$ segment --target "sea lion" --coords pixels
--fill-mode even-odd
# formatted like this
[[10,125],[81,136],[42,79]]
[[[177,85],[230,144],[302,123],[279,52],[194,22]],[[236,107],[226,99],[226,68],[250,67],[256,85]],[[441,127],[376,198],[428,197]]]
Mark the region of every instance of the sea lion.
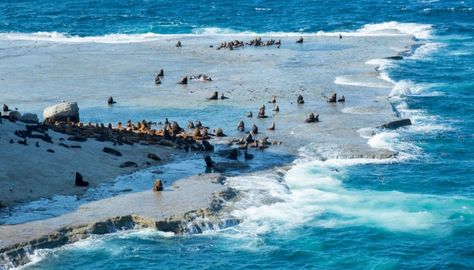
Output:
[[306,123],[310,123],[319,122],[319,115],[316,115],[315,117],[314,113],[311,113],[307,119],[305,121]]
[[88,182],[83,180],[83,176],[78,172],[76,172],[75,177],[75,186],[84,187],[90,186]]
[[252,126],[252,131],[250,132],[254,135],[258,134],[258,128],[255,124]]
[[159,76],[158,74],[155,78],[155,84],[157,85],[161,84],[161,81]]
[[251,133],[249,133],[247,137],[246,136],[245,141],[246,143],[250,143],[254,142],[254,140]]
[[301,37],[295,42],[298,43],[302,44],[304,40],[303,37]]
[[215,136],[218,137],[222,137],[226,136],[223,132],[222,128],[217,128],[215,131]]
[[343,96],[336,101],[344,103],[345,101],[345,97],[346,96],[342,95]]
[[298,95],[297,100],[297,104],[304,104],[304,100],[302,95]]
[[188,79],[186,75],[185,77],[182,78],[178,84],[186,85],[188,83]]
[[270,128],[267,129],[273,131],[275,130],[275,122],[272,122],[272,124]]
[[243,121],[240,121],[237,127],[238,130],[242,132],[246,131],[245,130],[245,126]]
[[278,104],[277,107],[272,111],[279,112],[280,110]]
[[191,121],[189,121],[188,125],[188,129],[194,129],[195,127],[194,123]]
[[214,91],[212,95],[209,97],[208,96],[208,100],[217,100],[218,98],[218,92],[216,91]]
[[152,190],[156,192],[164,190],[163,189],[163,184],[161,180],[159,179],[157,179],[154,183]]
[[268,103],[276,103],[276,98],[277,97],[273,96],[271,101]]
[[265,111],[265,106],[263,106],[259,109],[258,118],[266,118]]
[[251,111],[250,110],[247,114],[247,117],[251,118],[252,116],[253,118],[253,115]]
[[180,42],[179,40],[176,44],[177,49],[178,48],[181,48],[182,46],[181,40]]
[[161,69],[157,76],[160,77],[164,77],[164,71],[165,70]]
[[225,93],[221,93],[221,97],[219,97],[223,100],[224,99],[230,99],[223,94]]
[[109,104],[107,105],[112,105],[116,103],[116,100],[115,102],[113,98],[111,95],[108,99],[107,103]]
[[5,104],[3,106],[3,112],[8,112],[9,111],[9,107]]
[[331,97],[327,100],[327,102],[332,103],[336,103],[337,101],[337,93],[333,93]]

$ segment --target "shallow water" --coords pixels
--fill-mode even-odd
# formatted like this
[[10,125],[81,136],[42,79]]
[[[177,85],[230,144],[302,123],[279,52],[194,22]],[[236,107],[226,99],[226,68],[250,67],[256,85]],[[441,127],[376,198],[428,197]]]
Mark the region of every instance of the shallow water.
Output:
[[[131,85],[152,91],[154,86],[137,85],[137,80],[152,80],[151,59],[141,65],[142,70],[134,66],[127,68],[120,66],[121,59],[116,60],[117,65],[103,67],[94,80],[86,82],[74,75],[81,62],[76,62],[63,72],[73,79],[72,88],[79,86],[88,91],[67,91],[63,84],[55,85],[54,80],[40,81],[46,71],[30,72],[37,69],[28,64],[36,58],[46,65],[66,67],[75,56],[66,51],[79,47],[109,51],[121,47],[112,43],[170,38],[154,34],[220,33],[215,39],[227,39],[221,33],[262,32],[293,32],[305,33],[328,38],[342,31],[344,36],[393,35],[397,29],[414,35],[426,45],[418,47],[415,53],[401,61],[374,61],[382,65],[383,84],[398,114],[413,119],[414,126],[394,132],[382,132],[368,140],[371,146],[402,151],[401,158],[388,161],[330,159],[324,162],[318,160],[322,153],[339,151],[333,144],[309,144],[295,152],[300,156],[284,176],[268,171],[229,179],[228,184],[245,192],[245,199],[235,203],[234,215],[244,219],[241,225],[221,231],[210,231],[203,235],[176,237],[148,231],[128,232],[96,237],[51,251],[40,251],[32,257],[38,260],[26,269],[119,269],[130,268],[153,269],[158,266],[171,269],[215,269],[228,268],[245,269],[332,268],[381,269],[474,269],[473,208],[474,155],[471,150],[474,143],[473,50],[473,1],[392,1],[388,2],[358,1],[354,3],[309,1],[265,2],[260,1],[174,2],[167,5],[154,1],[135,1],[119,4],[108,1],[94,4],[65,1],[54,5],[35,3],[36,16],[29,16],[33,7],[32,2],[0,3],[3,16],[0,20],[1,78],[5,77],[0,86],[8,91],[1,94],[0,99],[17,103],[19,107],[39,112],[44,105],[59,98],[43,95],[51,87],[62,94],[80,95],[81,100],[86,100],[82,111],[86,121],[117,121],[132,112],[138,119],[152,117],[160,119],[173,114],[181,121],[197,116],[216,123],[214,106],[202,107],[199,111],[174,108],[161,108],[155,112],[153,102],[135,98],[131,92],[121,105],[112,109],[102,106],[102,102],[109,94],[97,94],[97,89],[110,88],[110,93],[121,92]],[[327,72],[314,86],[330,89],[364,91],[365,78],[349,77],[351,68],[359,71],[363,65],[358,65]],[[312,59],[300,57],[306,53],[290,46],[285,52],[287,68]],[[343,51],[347,49],[331,43],[328,47],[316,46],[312,50]],[[25,94],[31,92],[25,79],[30,74],[34,79],[30,84],[38,91],[34,99]],[[225,117],[237,117],[242,108],[225,110]],[[46,57],[55,57],[65,50],[68,61],[52,60]],[[5,63],[24,63],[27,74]],[[348,106],[343,113],[359,113],[356,106]],[[132,83],[123,75],[134,69]],[[367,44],[366,52],[379,50]],[[277,90],[285,82],[275,80]],[[32,34],[39,31],[59,33],[51,34]],[[111,81],[103,82],[104,74],[111,77]],[[33,41],[39,49],[26,46]],[[40,46],[52,40],[54,45]],[[53,52],[51,56],[37,51]],[[84,61],[82,71],[90,63]],[[307,88],[308,80],[300,83]],[[289,76],[300,77],[298,72]],[[67,45],[72,42],[84,45]]]

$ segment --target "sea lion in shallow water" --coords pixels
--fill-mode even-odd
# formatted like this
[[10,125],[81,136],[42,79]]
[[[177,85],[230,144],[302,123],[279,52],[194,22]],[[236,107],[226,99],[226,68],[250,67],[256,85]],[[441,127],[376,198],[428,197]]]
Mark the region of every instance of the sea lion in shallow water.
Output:
[[238,130],[242,132],[246,131],[245,130],[245,126],[243,121],[240,121],[237,127],[237,131]]
[[305,121],[306,123],[310,123],[319,122],[319,115],[316,115],[315,117],[314,113],[311,113],[307,119]]
[[295,42],[298,43],[302,44],[304,40],[303,37],[301,37]]
[[212,95],[209,97],[208,96],[208,100],[217,100],[218,98],[218,92],[216,91],[214,91]]
[[178,48],[181,48],[182,46],[182,45],[181,41],[178,41],[175,46]]
[[182,78],[178,84],[187,85],[188,81],[188,80],[187,76],[186,76]]
[[336,103],[337,101],[337,93],[333,93],[331,97],[327,100],[327,102],[332,103]]
[[342,95],[343,96],[336,101],[344,103],[345,101],[345,97],[346,96]]
[[78,172],[76,172],[75,177],[75,186],[85,187],[89,186],[89,183],[88,182],[83,180],[83,176]]
[[107,103],[109,104],[107,105],[112,105],[116,103],[116,100],[115,102],[113,98],[111,95],[108,99]]
[[272,122],[272,124],[270,128],[268,128],[268,130],[273,131],[275,130],[275,122]]
[[297,104],[304,104],[304,99],[302,95],[298,95],[297,100]]

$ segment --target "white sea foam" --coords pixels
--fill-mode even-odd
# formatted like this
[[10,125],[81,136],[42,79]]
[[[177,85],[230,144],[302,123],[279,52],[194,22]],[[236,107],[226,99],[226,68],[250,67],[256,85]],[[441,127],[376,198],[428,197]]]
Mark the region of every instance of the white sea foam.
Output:
[[197,28],[193,29],[191,34],[158,34],[154,33],[132,34],[121,34],[117,33],[100,36],[78,36],[55,32],[47,32],[25,33],[16,32],[0,33],[0,40],[40,41],[71,43],[132,43],[149,42],[166,39],[190,36],[254,36],[256,35],[269,36],[337,36],[340,34],[347,36],[385,36],[412,35],[418,38],[429,38],[431,34],[432,29],[431,25],[425,24],[390,22],[375,24],[368,24],[355,31],[335,32],[328,32],[320,31],[316,33],[290,32],[266,32],[258,33],[251,31],[240,31],[228,28],[211,27]]
[[[450,229],[446,225],[452,213],[457,211],[458,200],[466,200],[466,204],[470,205],[469,200],[461,198],[446,198],[417,194],[410,194],[393,191],[376,191],[357,189],[349,189],[344,186],[345,171],[350,166],[375,162],[383,163],[391,160],[347,159],[333,159],[324,161],[316,160],[303,162],[301,160],[295,163],[282,179],[289,186],[289,190],[278,186],[282,184],[276,175],[252,176],[250,179],[244,176],[229,178],[228,185],[240,189],[240,183],[245,182],[265,188],[265,193],[261,194],[254,191],[249,196],[245,188],[243,202],[236,205],[236,210],[232,213],[244,221],[237,230],[241,234],[249,234],[249,238],[270,231],[285,233],[293,228],[305,225],[310,226],[333,227],[361,226],[374,227],[392,231],[415,233],[447,233]],[[279,198],[279,201],[272,203],[265,202],[266,193],[271,193],[273,198]]]
[[374,88],[390,88],[390,85],[383,82],[374,80],[372,81],[365,81],[357,80],[347,76],[337,76],[334,81],[335,84],[343,85],[356,86]]

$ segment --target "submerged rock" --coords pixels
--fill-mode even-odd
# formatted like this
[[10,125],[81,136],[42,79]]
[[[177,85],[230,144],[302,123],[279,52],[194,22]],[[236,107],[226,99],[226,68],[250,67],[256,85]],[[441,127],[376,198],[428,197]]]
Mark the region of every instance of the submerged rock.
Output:
[[402,119],[394,121],[381,125],[380,128],[392,129],[396,129],[405,126],[412,125],[412,123],[410,119]]

